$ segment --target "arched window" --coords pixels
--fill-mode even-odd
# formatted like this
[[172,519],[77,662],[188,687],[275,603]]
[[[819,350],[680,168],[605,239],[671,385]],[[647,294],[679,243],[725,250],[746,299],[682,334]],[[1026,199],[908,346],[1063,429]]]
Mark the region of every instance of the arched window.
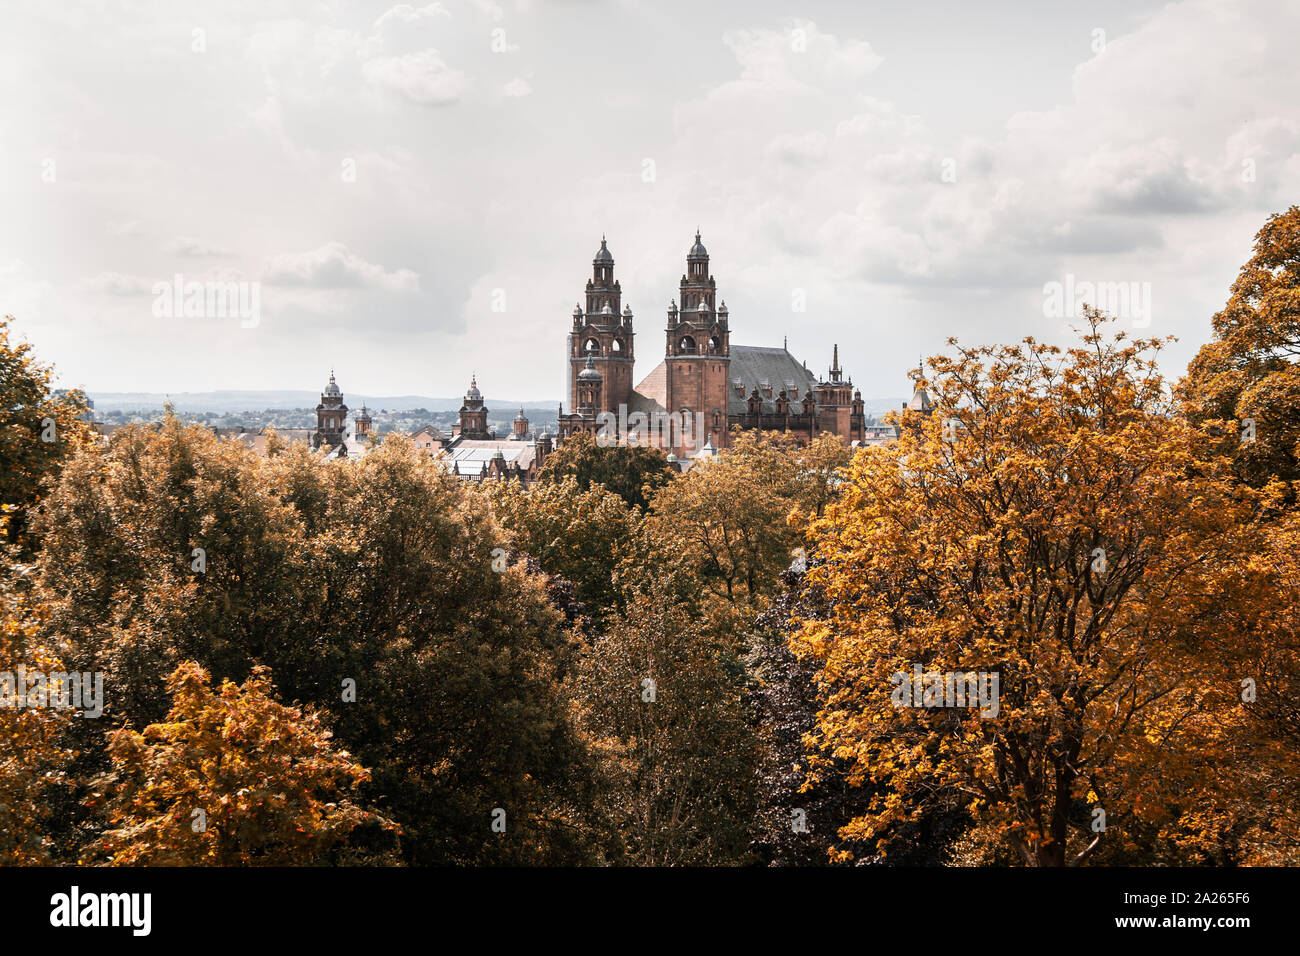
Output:
[[721,344],[719,338],[716,336],[712,336],[709,341],[709,350],[715,352],[721,350]]
[[620,339],[614,338],[611,344],[611,350],[616,353],[623,351],[623,345]]
[[679,351],[683,353],[693,353],[696,349],[695,343],[692,337],[688,336],[683,336],[679,343]]
[[584,345],[584,352],[593,352],[598,353],[600,350],[600,344],[594,337],[588,339]]

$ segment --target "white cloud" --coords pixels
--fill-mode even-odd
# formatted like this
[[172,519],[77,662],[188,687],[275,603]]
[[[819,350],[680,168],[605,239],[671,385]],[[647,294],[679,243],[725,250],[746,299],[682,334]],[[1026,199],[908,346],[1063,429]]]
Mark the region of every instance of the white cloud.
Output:
[[374,34],[381,34],[390,26],[398,30],[404,29],[411,24],[427,19],[448,18],[452,15],[441,3],[434,2],[422,7],[417,7],[407,4],[399,4],[384,12],[374,23]]
[[409,269],[401,268],[393,270],[366,261],[341,243],[331,242],[311,251],[276,255],[268,261],[263,272],[263,281],[273,285],[309,288],[361,288],[396,293],[413,293],[419,290],[419,274]]
[[103,272],[97,275],[84,280],[81,284],[83,289],[91,293],[118,296],[131,296],[149,293],[154,281],[143,277],[117,272]]
[[232,251],[222,247],[211,245],[195,238],[182,236],[174,239],[165,246],[165,251],[171,254],[186,258],[229,258],[235,255]]
[[[1042,332],[1041,284],[1069,272],[1089,280],[1150,279],[1157,284],[1153,334],[1178,333],[1186,345],[1169,359],[1174,370],[1202,340],[1264,217],[1300,196],[1300,121],[1293,107],[1300,71],[1290,38],[1300,32],[1300,8],[1251,0],[1128,0],[1121,15],[1106,17],[1107,50],[1089,54],[1090,20],[1058,4],[1015,19],[1015,35],[983,8],[954,6],[922,30],[898,11],[808,0],[801,20],[778,20],[747,4],[626,1],[604,6],[461,0],[358,8],[345,4],[198,0],[198,9],[20,6],[0,41],[6,71],[23,78],[31,102],[7,117],[0,169],[12,231],[0,240],[0,263],[22,258],[26,272],[0,276],[5,310],[45,316],[51,359],[91,385],[184,388],[311,384],[338,352],[379,356],[359,374],[410,392],[450,394],[463,386],[461,365],[491,355],[493,392],[557,398],[563,338],[602,230],[608,231],[626,298],[637,312],[639,375],[659,358],[661,322],[698,224],[740,343],[778,344],[787,333],[799,357],[820,365],[834,340],[868,396],[898,394],[917,351],[937,352],[948,334],[989,342]],[[265,263],[264,324],[237,337],[240,361],[209,362],[210,330],[177,326],[160,338],[149,311],[130,299],[134,276],[167,278],[184,267]],[[31,157],[57,157],[58,183],[35,188]],[[483,290],[508,289],[509,314],[483,313]],[[433,346],[454,350],[455,375],[427,359]],[[520,49],[511,59],[491,52],[494,27]],[[189,51],[190,30],[207,28],[207,53]],[[807,293],[808,312],[791,313],[794,288]],[[612,35],[618,55],[592,64]]]
[[415,53],[391,57],[376,57],[365,62],[364,75],[371,84],[402,96],[418,105],[443,105],[453,103],[460,99],[465,87],[465,73],[448,67],[436,50],[428,49]]
[[841,83],[858,81],[874,71],[884,61],[867,42],[850,38],[841,39],[823,32],[810,20],[788,19],[781,30],[761,29],[730,30],[722,39],[741,66],[741,80],[773,88],[779,88],[802,83]]
[[503,95],[507,97],[525,97],[531,95],[532,88],[528,81],[520,77],[516,77],[507,83],[503,89]]

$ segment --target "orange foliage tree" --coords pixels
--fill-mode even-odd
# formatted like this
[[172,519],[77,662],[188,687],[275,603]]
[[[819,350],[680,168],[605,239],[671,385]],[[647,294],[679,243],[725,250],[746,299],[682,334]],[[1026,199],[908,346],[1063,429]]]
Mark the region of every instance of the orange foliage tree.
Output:
[[87,408],[83,393],[73,390],[57,396],[51,392],[52,369],[34,359],[29,343],[11,343],[9,325],[11,317],[0,318],[0,504],[11,510],[3,541],[31,546],[25,539],[27,509],[38,504],[45,479],[57,475],[61,463],[92,440],[90,429],[80,418]]
[[[1133,861],[1141,853],[1192,861],[1224,853],[1224,825],[1260,836],[1238,773],[1244,761],[1293,760],[1276,751],[1235,749],[1234,732],[1248,721],[1241,688],[1267,647],[1295,657],[1295,642],[1273,610],[1286,596],[1259,514],[1267,496],[1232,481],[1230,460],[1213,452],[1213,438],[1173,415],[1155,361],[1161,342],[1104,335],[1104,317],[1092,310],[1082,345],[1065,351],[1027,339],[1017,347],[958,348],[956,358],[933,358],[938,410],[932,417],[904,414],[897,443],[856,455],[840,497],[810,529],[818,559],[807,575],[828,610],[797,621],[796,649],[818,661],[821,707],[810,739],[819,767],[845,769],[850,783],[872,792],[868,808],[841,827],[841,838],[888,850],[890,834],[959,799],[972,817],[968,861],[1063,865],[1095,858]],[[998,678],[997,707],[960,706],[956,693],[921,696],[941,675],[982,673],[986,692]],[[918,666],[924,676],[914,699],[901,693]]]
[[113,769],[90,800],[105,803],[112,827],[94,846],[108,853],[112,865],[306,865],[330,862],[330,851],[346,841],[353,830],[362,824],[392,825],[350,802],[346,796],[369,777],[368,772],[333,745],[318,716],[274,701],[268,669],[259,667],[242,687],[225,680],[214,693],[205,669],[189,661],[176,668],[167,681],[173,703],[165,721],[147,726],[142,733],[124,729],[112,735],[109,746]]
[[[69,757],[62,732],[69,715],[67,711],[8,705],[0,706],[0,865],[49,864],[51,841],[47,835],[50,791],[64,782],[65,767]],[[53,653],[38,642],[33,611],[6,586],[0,589],[3,608],[0,612],[0,672],[13,676],[21,667],[50,674],[64,669]]]

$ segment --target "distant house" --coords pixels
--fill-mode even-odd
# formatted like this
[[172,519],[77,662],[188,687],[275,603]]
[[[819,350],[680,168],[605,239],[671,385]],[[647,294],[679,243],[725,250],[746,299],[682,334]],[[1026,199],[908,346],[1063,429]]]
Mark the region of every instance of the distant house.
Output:
[[472,377],[453,436],[444,439],[437,458],[443,467],[457,477],[467,481],[513,480],[526,485],[535,479],[546,458],[553,450],[553,441],[548,433],[533,438],[529,421],[521,406],[508,438],[497,438],[487,427],[487,411],[475,377]]
[[446,446],[449,437],[439,429],[430,425],[426,425],[409,435],[415,447],[431,454],[435,454]]

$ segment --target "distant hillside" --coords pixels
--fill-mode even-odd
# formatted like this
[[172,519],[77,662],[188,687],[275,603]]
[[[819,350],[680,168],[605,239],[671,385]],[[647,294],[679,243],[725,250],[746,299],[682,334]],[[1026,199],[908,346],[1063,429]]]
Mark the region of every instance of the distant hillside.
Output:
[[[320,399],[319,392],[282,390],[268,391],[246,390],[219,390],[207,392],[156,393],[152,392],[88,392],[98,411],[150,409],[161,408],[165,401],[171,401],[178,413],[199,412],[221,413],[254,410],[315,408]],[[371,396],[347,392],[344,397],[349,408],[360,408],[363,403],[372,409],[390,409],[403,410],[423,408],[433,412],[457,411],[462,405],[462,398],[439,398],[415,395],[393,396]],[[488,397],[485,401],[489,408],[518,410],[519,400],[505,400]],[[526,408],[544,408],[553,411],[558,403],[533,403],[524,403]]]
[[[206,392],[159,393],[155,392],[89,392],[97,411],[160,409],[165,401],[171,401],[178,413],[203,412],[221,413],[271,409],[292,409],[315,408],[319,401],[319,392],[276,390],[267,391],[247,390],[218,390]],[[375,396],[346,393],[345,400],[350,408],[359,408],[363,403],[372,409],[406,410],[422,408],[432,412],[456,411],[462,406],[462,398],[439,398],[419,395]],[[869,398],[864,400],[866,413],[878,415],[904,404],[905,398]],[[518,411],[519,400],[508,400],[485,396],[485,404],[494,411]],[[554,413],[559,401],[543,402],[523,402],[531,418],[531,411]]]
[[[108,424],[159,420],[165,402],[170,400],[180,417],[214,427],[241,427],[254,429],[270,425],[279,428],[309,428],[315,425],[315,409],[320,394],[306,391],[223,390],[207,392],[158,393],[150,392],[90,392],[95,405],[95,418]],[[394,396],[345,395],[345,400],[354,413],[365,403],[373,419],[375,432],[382,434],[394,430],[408,432],[427,424],[451,432],[463,399],[412,395]],[[486,398],[489,426],[500,436],[508,435],[520,405],[517,401]],[[557,403],[523,403],[533,431],[557,431]],[[865,411],[870,421],[903,404],[904,399],[864,399]]]
[[864,398],[864,411],[867,416],[878,418],[890,411],[897,410],[909,400],[900,397],[898,398]]

